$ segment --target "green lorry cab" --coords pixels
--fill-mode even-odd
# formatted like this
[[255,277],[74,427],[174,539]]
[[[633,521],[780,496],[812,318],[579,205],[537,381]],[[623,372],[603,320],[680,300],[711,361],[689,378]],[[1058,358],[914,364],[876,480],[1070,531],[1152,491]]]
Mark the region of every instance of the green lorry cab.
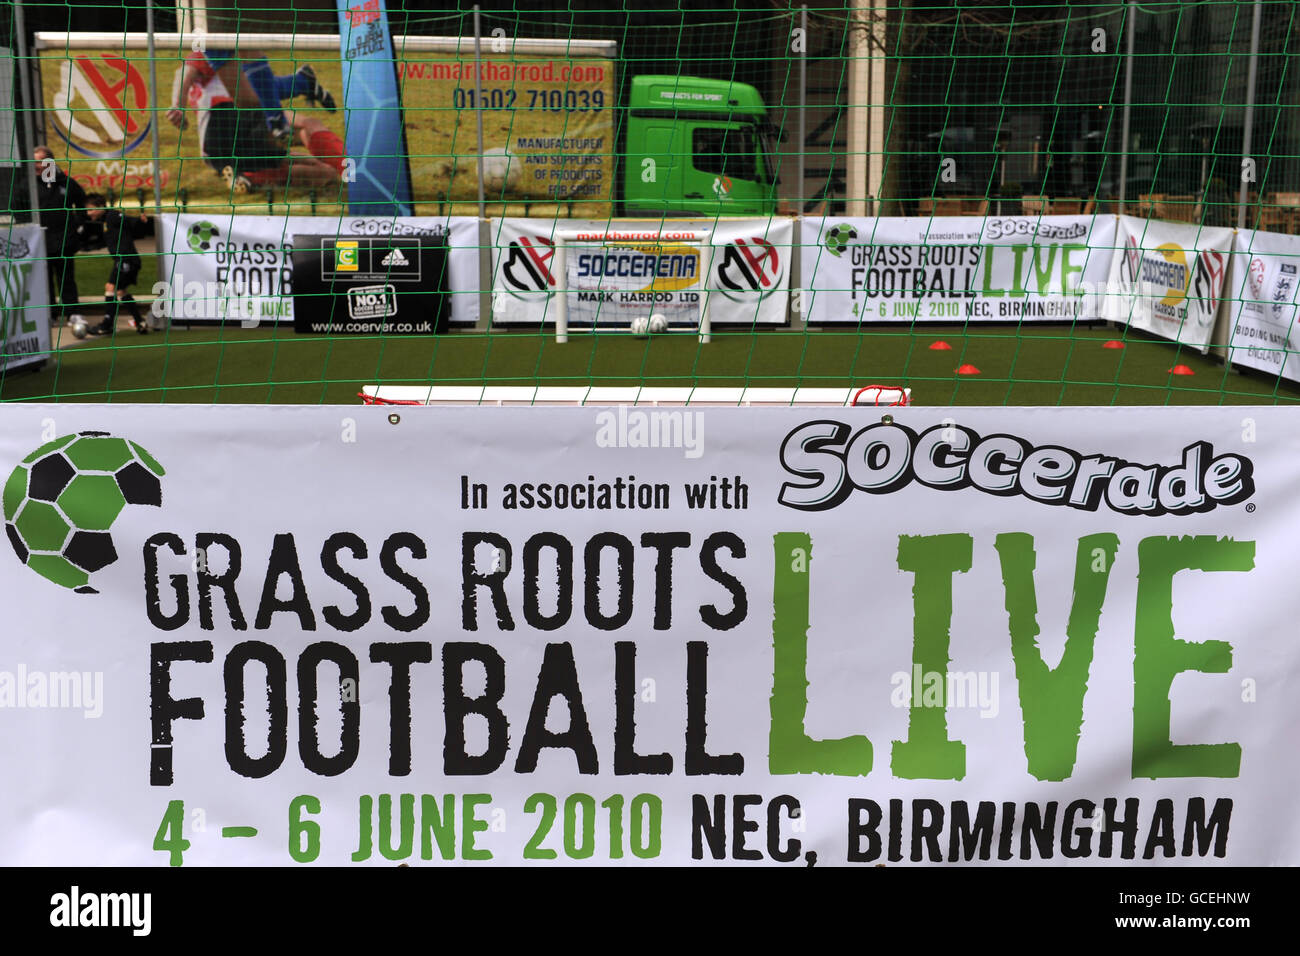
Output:
[[776,211],[775,132],[767,118],[767,110],[756,88],[746,84],[690,77],[649,75],[633,77],[626,124],[626,154],[623,173],[623,207],[624,215],[769,216]]

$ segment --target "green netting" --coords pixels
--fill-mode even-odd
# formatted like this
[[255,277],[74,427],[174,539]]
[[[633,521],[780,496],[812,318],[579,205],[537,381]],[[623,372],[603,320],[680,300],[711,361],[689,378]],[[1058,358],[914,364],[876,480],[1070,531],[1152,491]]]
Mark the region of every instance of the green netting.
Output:
[[[473,78],[475,7],[388,2],[400,107],[346,89],[336,3],[9,3],[0,8],[0,294],[5,298],[0,400],[355,403],[364,385],[907,385],[918,404],[1202,404],[1291,402],[1300,398],[1295,302],[1300,261],[1300,44],[1295,3],[1069,4],[950,2],[623,4],[607,1],[480,4],[481,84]],[[629,334],[626,310],[600,303],[596,327],[555,341],[556,295],[569,277],[547,275],[556,228],[622,229],[630,211],[655,230],[691,224],[711,234],[710,342],[685,325],[650,337]],[[346,333],[336,326],[366,304],[341,291],[288,295],[289,250],[298,235],[317,235],[320,261],[339,255],[336,242],[392,235],[448,236],[447,293],[457,306],[440,334]],[[409,173],[412,222],[381,203],[364,207],[355,176],[369,160],[354,129],[383,111],[395,115],[401,144],[392,154]],[[126,244],[107,244],[64,174],[104,200],[100,220],[137,234],[138,272]],[[623,249],[644,263],[693,252],[646,239]],[[131,291],[149,334],[133,331],[129,305],[106,303],[106,282]],[[373,286],[403,294],[392,262],[372,266]],[[336,323],[334,332],[294,332],[294,311]],[[642,77],[670,78],[675,98],[637,91]],[[351,3],[355,32],[375,19],[378,3]],[[36,254],[31,222],[44,225],[44,255]],[[49,274],[49,310],[32,293]],[[78,336],[107,318],[113,333]],[[479,116],[485,153],[479,205]],[[259,69],[277,92],[267,103]],[[43,145],[59,171],[35,158]]]

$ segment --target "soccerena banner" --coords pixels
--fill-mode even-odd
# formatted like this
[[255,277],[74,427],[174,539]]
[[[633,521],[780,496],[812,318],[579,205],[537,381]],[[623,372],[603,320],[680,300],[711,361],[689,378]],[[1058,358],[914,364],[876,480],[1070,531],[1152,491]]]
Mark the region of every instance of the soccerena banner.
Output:
[[1251,230],[1238,230],[1233,241],[1233,261],[1230,280],[1229,323],[1230,361],[1236,364],[1273,373],[1292,380],[1300,380],[1300,368],[1294,359],[1295,351],[1300,345],[1300,331],[1296,327],[1296,299],[1300,286],[1300,238]]
[[992,216],[988,217],[880,218],[829,217],[803,220],[801,267],[809,322],[828,323],[943,321],[1067,321],[1099,317],[1114,245],[1114,217],[1070,216]]
[[293,237],[297,234],[348,237],[448,237],[450,244],[447,278],[452,294],[452,322],[473,323],[479,314],[478,277],[478,224],[472,217],[285,217],[176,214],[159,216],[159,283],[153,291],[159,298],[153,308],[179,322],[230,321],[247,327],[294,322],[292,278]]
[[[579,234],[568,250],[570,323],[625,325],[634,315],[661,312],[683,318],[707,289],[711,322],[721,324],[784,325],[789,302],[792,220],[774,219],[633,221],[522,219],[493,220],[493,321],[500,324],[539,325],[555,322],[555,295],[561,284],[553,262],[556,231]],[[680,237],[702,232],[710,237],[696,244]]]
[[1218,311],[1222,300],[1234,230],[1120,216],[1116,251],[1111,266],[1104,318],[1208,352],[1212,340]]
[[0,793],[1,861],[8,865],[394,865],[405,862],[537,865],[1294,865],[1300,861],[1299,764],[1292,759],[1300,652],[1285,636],[1300,612],[1291,577],[1298,520],[1295,410],[1276,408],[891,408],[892,421],[860,409],[416,408],[77,406],[2,407],[6,571],[0,581],[8,628],[0,666],[0,760],[13,771]]

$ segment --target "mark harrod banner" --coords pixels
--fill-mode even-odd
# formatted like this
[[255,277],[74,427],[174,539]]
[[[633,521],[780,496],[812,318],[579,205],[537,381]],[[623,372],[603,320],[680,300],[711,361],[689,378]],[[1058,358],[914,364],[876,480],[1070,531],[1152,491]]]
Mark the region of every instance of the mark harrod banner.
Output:
[[991,216],[984,218],[828,218],[804,220],[801,256],[803,295],[808,297],[808,322],[817,323],[944,321],[1065,321],[1097,318],[1113,251],[1115,230],[1113,217],[1071,216]]
[[32,405],[0,408],[6,539],[0,598],[7,619],[0,666],[1,864],[296,865],[300,864],[759,865],[1296,865],[1300,860],[1294,730],[1300,719],[1294,544],[1300,525],[1295,410],[1274,408],[892,409],[892,421],[862,409],[426,408],[212,407]]

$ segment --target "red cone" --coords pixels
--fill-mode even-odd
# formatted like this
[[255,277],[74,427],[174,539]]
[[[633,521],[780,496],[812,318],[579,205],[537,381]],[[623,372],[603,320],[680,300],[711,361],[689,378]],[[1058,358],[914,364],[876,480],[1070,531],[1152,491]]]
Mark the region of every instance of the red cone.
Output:
[[955,374],[962,375],[977,375],[982,374],[980,370],[972,364],[964,364],[955,369]]
[[1183,364],[1177,364],[1167,371],[1172,375],[1191,376],[1195,374],[1189,367]]
[[1105,342],[1102,346],[1103,349],[1123,349],[1127,346],[1122,341],[1116,340],[1112,340]]
[[937,340],[929,346],[929,350],[940,351],[948,351],[952,350],[952,346],[945,341]]

